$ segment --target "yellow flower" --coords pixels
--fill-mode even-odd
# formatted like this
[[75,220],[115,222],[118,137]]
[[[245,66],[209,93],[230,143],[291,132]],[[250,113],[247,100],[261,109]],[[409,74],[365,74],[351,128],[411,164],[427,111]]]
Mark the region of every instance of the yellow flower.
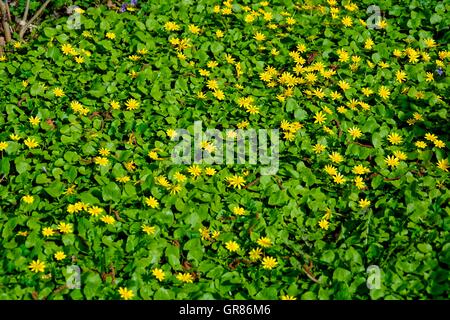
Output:
[[388,135],[388,140],[391,144],[396,145],[401,144],[402,142],[402,138],[399,134],[395,133],[391,133],[393,134]]
[[249,252],[250,260],[255,261],[259,260],[261,258],[262,252],[260,248],[255,248],[257,249],[253,249]]
[[381,86],[379,89],[378,93],[379,95],[382,99],[386,99],[389,98],[390,94],[390,92],[388,88],[384,86]]
[[116,181],[123,183],[129,182],[130,181],[130,177],[128,176],[124,176],[122,177],[118,177],[117,176]]
[[344,91],[345,91],[351,88],[350,84],[344,80],[341,80],[338,82],[338,86]]
[[373,94],[373,90],[369,88],[362,88],[361,90],[363,94],[367,97]]
[[426,73],[426,79],[425,77],[426,82],[429,82],[434,81],[434,77],[433,73],[429,72]]
[[217,98],[219,100],[224,100],[225,96],[224,92],[222,90],[218,89],[218,90],[213,91],[213,96]]
[[192,33],[197,35],[198,34],[201,32],[201,29],[193,24],[190,24],[188,27],[189,31]]
[[39,125],[40,121],[40,118],[36,116],[37,117],[30,117],[29,119],[30,125],[31,123],[34,127],[35,126]]
[[148,52],[149,51],[145,48],[141,49],[136,52],[141,55],[146,55]]
[[101,148],[99,151],[99,153],[103,156],[108,156],[110,154],[110,150],[106,148]]
[[82,104],[77,101],[73,101],[70,103],[70,107],[74,112],[78,112],[82,111],[83,107]]
[[348,129],[348,132],[353,139],[356,139],[361,137],[362,135],[362,133],[360,129],[356,127],[353,127]]
[[342,22],[343,25],[347,27],[351,27],[353,24],[352,20],[350,16],[347,16],[343,18],[341,22]]
[[115,33],[111,32],[107,32],[106,34],[106,38],[110,39],[112,40],[116,38],[116,37]]
[[232,210],[235,215],[241,215],[239,216],[245,215],[245,209],[241,207],[237,206],[238,207],[234,207]]
[[356,178],[355,176],[354,183],[355,181],[355,186],[360,190],[365,189],[366,187],[366,185],[361,176],[357,176]]
[[114,224],[116,220],[112,216],[108,215],[105,215],[101,217],[100,220],[107,224]]
[[179,281],[186,283],[193,283],[194,278],[193,277],[190,273],[178,273],[176,277]]
[[219,237],[220,233],[220,231],[216,231],[218,230],[214,231],[213,231],[211,235],[213,237],[211,238],[217,239]]
[[49,227],[44,227],[42,231],[43,236],[46,237],[53,236],[55,233],[53,229]]
[[88,213],[95,217],[99,215],[103,212],[103,209],[97,206],[92,206],[92,207],[88,209]]
[[7,60],[6,56],[2,55],[0,55],[0,62],[3,62]]
[[68,55],[72,53],[74,49],[73,48],[70,44],[63,44],[61,47],[62,50],[64,55]]
[[346,182],[346,178],[342,175],[339,173],[337,173],[337,174],[333,176],[333,178],[334,182],[338,184],[342,184]]
[[230,252],[234,252],[238,250],[239,250],[239,244],[234,241],[231,241],[231,240],[225,243],[225,245],[226,249],[230,251]]
[[183,188],[179,185],[172,185],[170,188],[170,194],[175,194],[179,193],[182,189]]
[[325,229],[323,230],[328,230],[329,226],[329,222],[325,219],[323,219],[319,221],[319,224],[320,228]]
[[202,169],[198,166],[194,164],[195,165],[191,165],[187,170],[193,177],[197,177],[201,175]]
[[135,55],[131,55],[130,54],[129,59],[133,61],[137,61],[141,58],[139,56]]
[[134,161],[132,160],[129,161],[125,163],[124,164],[125,168],[129,171],[132,171],[136,169],[136,165]]
[[209,176],[213,176],[216,172],[216,169],[209,167],[205,169],[205,174]]
[[399,150],[397,150],[393,152],[394,156],[396,157],[400,160],[405,160],[407,159],[407,155],[403,152]]
[[439,138],[435,135],[430,133],[426,133],[425,135],[425,139],[429,141],[432,141],[433,142]]
[[224,32],[220,30],[217,30],[216,33],[216,37],[220,39],[220,38],[224,37]]
[[282,297],[281,295],[281,300],[297,300],[297,298],[289,295],[283,295]]
[[443,148],[447,145],[441,140],[436,140],[435,139],[434,144],[437,148]]
[[139,106],[139,102],[137,100],[130,98],[130,100],[129,98],[125,104],[126,107],[127,105],[127,110],[134,110],[138,108]]
[[78,57],[75,57],[75,61],[79,64],[84,63],[85,59],[84,61],[84,57],[80,56],[76,56]]
[[360,199],[359,201],[359,205],[361,208],[365,208],[369,206],[371,203],[371,201],[366,199]]
[[422,141],[418,141],[416,142],[415,143],[415,144],[418,148],[423,149],[427,147],[427,146],[426,142]]
[[175,22],[169,21],[165,23],[164,28],[168,31],[178,31],[180,29],[179,24],[178,26]]
[[170,187],[171,184],[170,183],[167,179],[167,178],[163,176],[159,176],[155,178],[156,183],[166,188]]
[[398,70],[396,73],[396,78],[397,82],[401,83],[406,80],[407,76],[406,78],[406,73],[404,71]]
[[339,163],[345,160],[344,159],[340,154],[336,152],[332,152],[332,154],[329,154],[329,157],[331,161],[335,163]]
[[59,261],[60,261],[66,258],[66,254],[62,251],[59,251],[54,254],[54,258]]
[[443,160],[438,160],[437,164],[438,168],[446,172],[448,172],[449,164],[448,159],[441,159]]
[[262,259],[262,264],[264,269],[266,269],[270,270],[277,266],[278,264],[276,258],[271,257],[267,256]]
[[34,201],[34,197],[30,195],[26,195],[22,197],[22,200],[28,204],[32,204]]
[[74,232],[73,231],[73,229],[72,225],[68,224],[64,222],[60,222],[58,226],[58,228],[60,232],[65,234],[70,233]]
[[45,263],[40,261],[39,259],[32,261],[29,266],[29,269],[33,272],[37,273],[40,272],[44,272],[45,268]]
[[235,188],[241,189],[241,187],[245,185],[245,180],[242,176],[236,175],[234,175],[234,176],[226,178],[229,185]]
[[394,168],[398,166],[399,162],[399,159],[397,157],[393,156],[387,156],[384,160],[386,164],[390,167],[394,167]]
[[160,159],[156,151],[150,151],[148,154],[149,157],[153,160],[158,160]]
[[142,228],[143,232],[144,232],[148,235],[154,235],[156,231],[156,228],[153,226],[143,225]]
[[111,102],[110,100],[110,105],[112,109],[116,110],[120,109],[120,105],[119,102],[118,102],[114,100],[112,100]]
[[336,168],[330,165],[327,165],[324,167],[324,171],[328,174],[332,176],[334,176],[338,173]]
[[163,270],[158,268],[156,268],[152,270],[152,274],[159,280],[157,281],[163,281],[165,278],[165,274]]
[[314,123],[318,123],[321,124],[326,121],[326,116],[322,111],[318,111],[318,113],[317,111],[314,117],[315,119]]
[[256,32],[254,36],[254,39],[257,41],[264,41],[266,38],[267,37],[263,34],[259,32]]
[[166,132],[167,136],[172,139],[177,136],[177,134],[176,130],[172,129],[168,129]]
[[428,47],[435,47],[436,45],[435,40],[431,38],[427,38],[429,39],[425,39],[423,40],[425,45]]
[[6,142],[2,141],[1,143],[0,141],[0,151],[1,151],[5,150],[8,146],[9,144]]
[[372,48],[374,44],[373,40],[370,38],[369,38],[365,41],[364,45],[364,49],[368,49],[368,50],[372,49]]
[[174,179],[181,183],[185,181],[187,180],[185,179],[187,179],[185,175],[179,172],[176,172],[174,175]]
[[371,172],[369,171],[371,170],[366,167],[360,164],[361,165],[357,165],[353,167],[352,172],[355,174],[360,175],[365,174]]
[[64,89],[62,89],[58,87],[54,89],[53,90],[53,94],[57,97],[61,97],[65,96],[65,94],[63,90]]
[[152,208],[157,208],[159,205],[159,203],[157,199],[152,196],[144,198],[146,204]]
[[100,157],[98,156],[94,158],[95,165],[96,164],[97,164],[101,166],[105,166],[108,165],[109,161],[106,157]]
[[132,299],[134,296],[134,294],[132,290],[122,287],[120,287],[118,291],[122,299],[127,300]]
[[271,246],[272,244],[271,240],[269,239],[271,238],[265,237],[261,237],[257,240],[257,244],[261,246],[262,247],[266,248]]

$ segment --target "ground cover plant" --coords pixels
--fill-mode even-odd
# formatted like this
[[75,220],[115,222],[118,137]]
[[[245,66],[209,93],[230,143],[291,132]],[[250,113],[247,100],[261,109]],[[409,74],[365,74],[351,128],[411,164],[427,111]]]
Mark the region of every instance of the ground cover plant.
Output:
[[[1,234],[0,299],[444,299],[449,299],[450,262],[449,145],[448,105],[450,61],[448,24],[450,5],[447,1],[396,1],[276,0],[272,1],[161,0],[155,1],[53,1],[23,33],[18,20],[11,19],[11,28],[2,28],[12,33],[0,47],[0,230]],[[261,164],[174,163],[171,155],[180,140],[178,128],[193,133],[195,121],[201,121],[203,128],[216,128],[233,139],[238,129],[279,130],[278,170],[272,175],[261,174]],[[199,146],[206,155],[219,153],[215,139],[204,139]],[[24,2],[9,1],[11,16],[23,16]],[[31,0],[29,18],[37,12],[43,3]]]

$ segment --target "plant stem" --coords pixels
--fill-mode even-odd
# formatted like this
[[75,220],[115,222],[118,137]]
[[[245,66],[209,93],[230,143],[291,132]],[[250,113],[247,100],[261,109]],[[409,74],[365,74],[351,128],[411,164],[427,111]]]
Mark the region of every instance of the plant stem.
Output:
[[6,43],[10,42],[12,40],[10,28],[9,24],[7,20],[7,12],[6,5],[2,2],[4,1],[0,1],[0,12],[2,16],[2,25],[4,30],[4,34]]
[[52,0],[47,0],[39,9],[31,19],[27,22],[25,22],[25,26],[24,24],[21,29],[19,34],[20,40],[23,40],[23,37],[26,32],[31,24],[41,15],[47,6],[51,1]]

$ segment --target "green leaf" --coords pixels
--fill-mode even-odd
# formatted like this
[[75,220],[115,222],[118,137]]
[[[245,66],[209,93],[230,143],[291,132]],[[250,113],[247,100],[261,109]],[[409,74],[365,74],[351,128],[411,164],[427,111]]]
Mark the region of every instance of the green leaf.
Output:
[[113,182],[109,182],[107,185],[103,186],[102,191],[102,196],[104,201],[110,201],[119,202],[121,197],[121,191],[118,185],[117,184]]
[[56,198],[60,196],[64,191],[64,185],[62,182],[56,181],[55,181],[46,188],[44,189],[48,194],[54,198]]
[[155,100],[160,101],[163,95],[160,89],[159,84],[157,81],[152,87],[151,91],[151,95]]
[[165,253],[169,263],[172,267],[176,269],[180,267],[180,251],[178,247],[173,245],[168,245],[170,246],[167,246]]

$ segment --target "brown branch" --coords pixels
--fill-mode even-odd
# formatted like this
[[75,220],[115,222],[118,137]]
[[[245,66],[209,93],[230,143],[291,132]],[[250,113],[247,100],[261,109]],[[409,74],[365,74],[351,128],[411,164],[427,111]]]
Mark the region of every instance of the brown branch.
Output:
[[23,40],[23,38],[30,25],[37,19],[38,19],[43,12],[47,6],[52,0],[47,0],[39,9],[31,19],[23,25],[19,33],[19,36],[20,40]]
[[20,20],[20,25],[25,25],[28,17],[28,14],[29,10],[30,0],[27,0],[25,9],[24,14],[22,20],[21,22]]
[[0,12],[2,16],[2,23],[4,34],[5,39],[6,43],[8,43],[12,40],[10,27],[8,22],[7,19],[7,12],[6,5],[2,2],[4,1],[0,1]]
[[359,143],[359,142],[354,141],[350,143],[356,144],[360,146],[369,148],[373,148],[373,146],[368,144]]
[[338,120],[337,119],[333,119],[333,120],[336,124],[336,127],[337,125],[339,131],[338,134],[339,139],[342,135],[342,129]]
[[256,179],[245,186],[244,185],[243,189],[246,189],[256,184],[260,179],[260,177],[257,177]]
[[393,181],[398,180],[402,177],[397,177],[393,178],[384,178],[384,181]]
[[6,44],[5,42],[5,38],[2,36],[0,36],[0,56],[4,54],[4,50],[3,48],[4,48]]
[[24,96],[18,101],[17,105],[20,107],[21,107],[22,102],[26,101],[28,99],[26,98],[28,97]]
[[313,282],[318,283],[320,282],[314,277],[314,276],[311,272],[313,265],[311,260],[308,267],[305,263],[303,266],[303,272],[304,270],[306,274]]
[[8,1],[6,1],[6,8],[8,20],[9,24],[12,24],[11,14],[10,11]]
[[277,184],[281,190],[284,190],[284,187],[283,187],[281,179],[277,176],[274,176],[275,181],[276,179]]
[[59,287],[54,290],[49,296],[55,294],[57,294],[67,288],[68,288],[67,285],[63,285]]
[[[383,181],[393,181],[401,179],[401,177],[396,177],[392,178],[383,178]],[[373,173],[368,177],[363,180],[369,180],[379,175],[378,173]]]
[[119,215],[119,212],[117,210],[113,210],[113,212],[116,218],[116,220],[121,221],[122,221],[122,219]]

